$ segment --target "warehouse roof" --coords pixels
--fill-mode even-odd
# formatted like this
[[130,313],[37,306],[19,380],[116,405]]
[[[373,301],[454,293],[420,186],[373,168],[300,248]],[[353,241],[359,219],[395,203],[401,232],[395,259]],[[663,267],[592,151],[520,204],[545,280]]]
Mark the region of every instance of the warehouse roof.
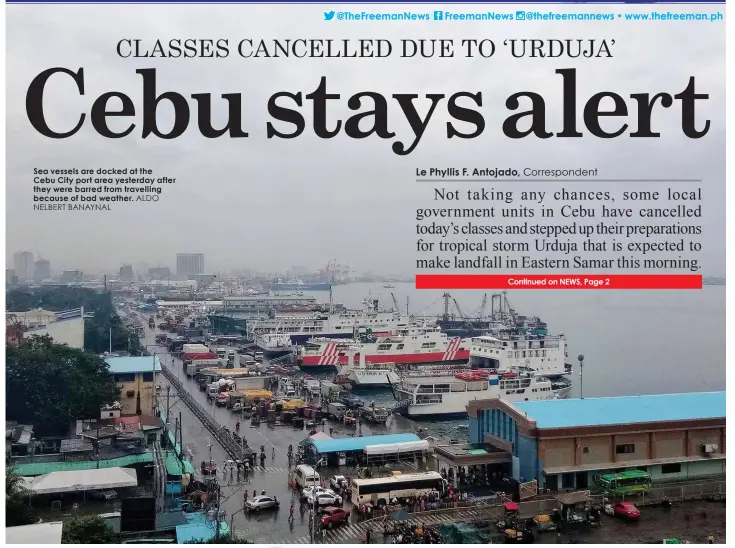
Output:
[[312,440],[312,444],[320,454],[339,452],[361,451],[370,445],[394,444],[421,440],[416,434],[392,434],[390,435],[379,435],[363,437],[358,437],[336,438],[328,440]]
[[155,359],[155,372],[161,372],[161,362],[157,356],[141,356],[139,357],[110,357],[104,358],[110,368],[110,373],[115,374],[131,374],[152,372]]
[[512,404],[515,408],[536,422],[537,428],[556,428],[626,424],[721,418],[726,417],[726,401],[725,392],[706,392],[702,393],[669,394],[614,397],[575,399],[562,399],[519,402]]

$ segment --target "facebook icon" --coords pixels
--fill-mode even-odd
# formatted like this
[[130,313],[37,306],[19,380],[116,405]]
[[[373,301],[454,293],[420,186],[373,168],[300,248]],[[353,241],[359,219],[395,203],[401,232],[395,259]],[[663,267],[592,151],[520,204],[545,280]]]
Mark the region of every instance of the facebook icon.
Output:
[[434,11],[434,20],[443,20],[443,12],[441,11]]

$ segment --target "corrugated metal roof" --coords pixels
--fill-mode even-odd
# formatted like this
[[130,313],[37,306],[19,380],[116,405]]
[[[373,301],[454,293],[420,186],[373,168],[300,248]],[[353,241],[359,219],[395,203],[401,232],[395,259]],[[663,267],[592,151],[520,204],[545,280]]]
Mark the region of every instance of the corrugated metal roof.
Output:
[[391,434],[389,435],[381,435],[362,437],[335,438],[328,440],[314,440],[311,442],[320,454],[339,452],[362,451],[367,445],[393,444],[421,440],[416,434]]
[[111,374],[130,374],[152,372],[155,359],[155,371],[159,372],[162,370],[160,361],[158,356],[141,356],[139,357],[108,357],[104,359],[110,367]]
[[566,399],[517,402],[512,405],[522,413],[526,413],[529,419],[534,420],[538,428],[556,428],[656,422],[722,418],[726,417],[726,401],[725,392],[705,392],[703,393],[669,394],[577,399]]
[[36,476],[50,473],[58,471],[76,471],[93,469],[131,466],[135,464],[153,462],[152,453],[142,453],[113,459],[94,461],[52,462],[34,463],[22,464],[15,466],[15,470],[18,475],[25,476]]

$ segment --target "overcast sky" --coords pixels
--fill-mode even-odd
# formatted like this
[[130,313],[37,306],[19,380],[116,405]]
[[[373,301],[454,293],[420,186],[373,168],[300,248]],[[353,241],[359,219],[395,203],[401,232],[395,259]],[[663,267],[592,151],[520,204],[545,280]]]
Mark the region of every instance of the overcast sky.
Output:
[[[322,6],[94,6],[12,5],[7,7],[8,132],[7,251],[27,250],[51,260],[53,269],[78,268],[88,271],[117,269],[123,262],[174,265],[176,252],[204,252],[206,271],[247,268],[269,271],[302,264],[316,269],[334,258],[360,271],[414,272],[415,207],[432,205],[432,185],[414,182],[417,167],[597,167],[601,177],[701,178],[704,195],[704,274],[724,274],[724,92],[725,28],[722,22],[611,23],[375,22],[324,21]],[[266,140],[267,99],[278,90],[311,92],[325,75],[331,91],[348,95],[367,90],[384,93],[426,93],[483,92],[486,131],[475,140],[444,139],[446,112],[439,107],[418,149],[405,158],[391,152],[392,140],[318,139],[307,132],[296,140]],[[131,136],[113,141],[98,136],[88,122],[74,138],[52,141],[35,132],[25,114],[25,95],[30,81],[42,70],[56,66],[85,70],[85,96],[80,98],[71,81],[59,76],[49,84],[45,105],[50,125],[69,128],[99,94],[113,90],[128,93],[141,111],[142,87],[136,68],[158,68],[158,91],[175,90],[181,93],[243,93],[248,139],[203,139],[193,122],[185,135],[175,140],[140,139],[140,122]],[[559,131],[561,79],[553,70],[577,66],[579,112],[584,99],[599,91],[679,93],[695,75],[699,92],[711,94],[708,102],[698,105],[698,120],[710,119],[712,127],[706,138],[692,141],[681,134],[679,105],[654,115],[654,125],[664,136],[659,139],[524,139],[516,142],[501,136],[507,95],[524,90],[541,91],[548,101],[549,131]],[[397,43],[400,38],[492,38],[499,44],[506,38],[614,38],[613,59],[513,59],[505,50],[490,59],[390,59],[241,59],[234,47],[243,38],[320,38],[385,38]],[[178,184],[167,187],[156,205],[116,205],[111,212],[41,212],[32,210],[33,168],[134,167],[153,168],[154,175],[176,177]],[[192,38],[229,38],[231,53],[228,59],[120,59],[114,50],[119,39],[136,37],[145,41]],[[394,101],[389,128],[405,139],[412,134]],[[551,6],[554,11],[619,12],[637,7]],[[226,111],[224,101],[215,101],[215,127],[222,125]],[[347,112],[346,99],[333,105],[329,115],[333,121]],[[360,11],[404,11],[404,7],[373,6]],[[406,6],[406,10],[429,13],[435,7]],[[722,7],[686,6],[686,10],[713,11]],[[562,185],[547,185],[523,189],[555,190]],[[170,119],[170,110],[160,107],[160,120]],[[584,190],[605,189],[602,185],[585,184]],[[480,6],[464,6],[463,11],[484,11]],[[567,186],[569,190],[582,190],[581,184]]]

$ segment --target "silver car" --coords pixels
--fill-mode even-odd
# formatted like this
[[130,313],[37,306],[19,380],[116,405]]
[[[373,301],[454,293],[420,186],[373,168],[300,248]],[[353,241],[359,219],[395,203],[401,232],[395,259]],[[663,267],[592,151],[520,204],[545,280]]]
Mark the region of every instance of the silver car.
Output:
[[248,500],[245,506],[248,512],[258,512],[265,509],[277,509],[280,504],[276,496],[257,496],[250,500]]
[[321,492],[316,494],[316,497],[313,496],[309,496],[308,501],[309,505],[326,506],[340,506],[342,503],[342,497],[332,492]]

